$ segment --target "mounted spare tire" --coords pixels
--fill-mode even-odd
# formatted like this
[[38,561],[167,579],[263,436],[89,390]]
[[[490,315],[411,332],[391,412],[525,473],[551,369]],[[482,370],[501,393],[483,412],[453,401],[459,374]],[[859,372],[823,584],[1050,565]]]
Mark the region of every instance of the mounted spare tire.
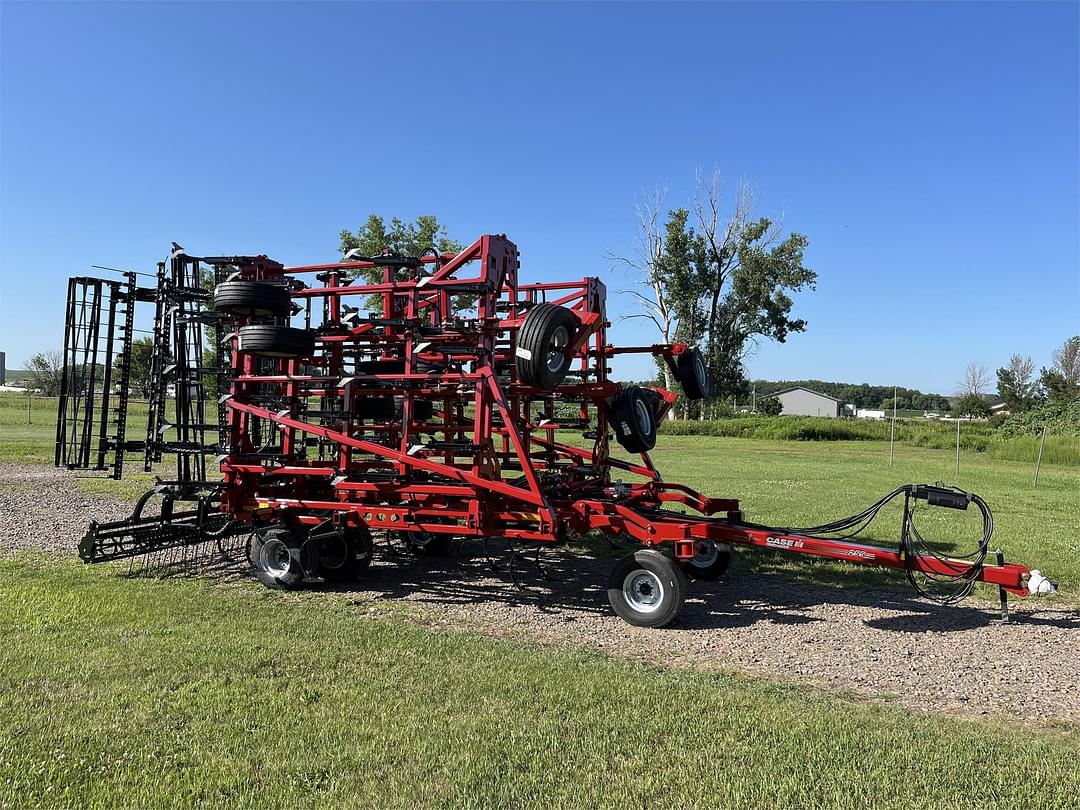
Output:
[[710,387],[707,369],[702,352],[696,348],[689,348],[676,358],[676,367],[678,379],[686,396],[691,400],[700,400],[708,397],[710,393]]
[[563,349],[571,344],[578,329],[578,320],[568,308],[545,303],[533,307],[526,316],[517,335],[516,362],[519,381],[526,385],[535,386],[547,391],[553,390],[562,382],[570,367],[570,358],[563,353]]
[[315,337],[312,332],[287,326],[260,324],[243,325],[238,331],[239,337],[239,351],[259,356],[283,358],[311,357],[315,351]]
[[655,447],[657,429],[656,412],[650,397],[645,390],[637,386],[630,386],[609,401],[609,412],[617,440],[621,446],[629,452],[637,453],[646,452]]
[[224,281],[214,287],[212,309],[236,316],[257,317],[285,317],[291,314],[292,310],[291,300],[287,289],[281,285],[255,281]]

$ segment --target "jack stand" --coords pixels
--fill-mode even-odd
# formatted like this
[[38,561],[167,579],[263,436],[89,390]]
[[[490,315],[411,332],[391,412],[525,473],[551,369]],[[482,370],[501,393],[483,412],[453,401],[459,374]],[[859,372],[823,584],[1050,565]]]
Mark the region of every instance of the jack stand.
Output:
[[[1008,598],[1008,594],[1004,587],[999,586],[1000,611],[1001,615],[1000,619],[1002,624],[1009,623],[1010,618],[1009,615]],[[996,552],[996,561],[998,566],[1004,566],[1004,553],[999,548]]]

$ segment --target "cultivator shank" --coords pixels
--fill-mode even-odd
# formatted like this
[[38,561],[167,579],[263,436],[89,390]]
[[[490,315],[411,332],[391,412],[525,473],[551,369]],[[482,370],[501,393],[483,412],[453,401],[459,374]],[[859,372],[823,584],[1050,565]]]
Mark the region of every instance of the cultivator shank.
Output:
[[[663,626],[679,613],[685,571],[703,579],[724,572],[734,545],[750,545],[895,568],[957,582],[965,594],[978,580],[1026,594],[1030,573],[1024,566],[987,563],[988,528],[975,558],[963,561],[944,558],[919,545],[909,506],[915,500],[959,509],[979,500],[941,487],[909,486],[889,495],[906,499],[900,549],[861,545],[835,534],[841,522],[811,529],[778,529],[747,523],[736,500],[706,497],[682,485],[664,482],[649,456],[659,424],[677,397],[658,387],[625,386],[611,380],[608,362],[615,354],[639,351],[665,361],[689,398],[709,396],[704,360],[695,348],[679,343],[617,349],[607,343],[606,289],[597,277],[557,283],[520,283],[517,247],[504,236],[485,235],[458,254],[347,256],[343,262],[291,267],[261,257],[192,258],[179,249],[158,270],[154,291],[137,289],[133,279],[107,283],[110,305],[76,306],[81,278],[68,298],[71,369],[90,369],[90,383],[73,372],[58,424],[57,464],[103,469],[108,452],[119,477],[124,450],[142,450],[147,469],[170,453],[177,457],[177,483],[161,490],[167,505],[154,518],[142,518],[143,500],[129,521],[93,526],[80,550],[87,561],[108,560],[242,532],[251,534],[248,556],[260,580],[274,588],[355,576],[370,560],[372,530],[398,533],[412,548],[432,550],[458,538],[495,536],[544,544],[596,530],[626,536],[646,547],[616,565],[608,593],[616,613],[635,624]],[[94,433],[94,415],[114,405],[127,416],[128,387],[112,387],[109,362],[129,373],[132,306],[141,299],[155,303],[146,440],[129,443],[123,431]],[[96,325],[110,349],[97,386],[97,359],[86,359],[92,341],[72,325],[86,321]],[[215,455],[221,481],[207,474],[206,456]],[[639,482],[626,485],[613,475],[635,476]],[[613,457],[612,438],[626,453]]]

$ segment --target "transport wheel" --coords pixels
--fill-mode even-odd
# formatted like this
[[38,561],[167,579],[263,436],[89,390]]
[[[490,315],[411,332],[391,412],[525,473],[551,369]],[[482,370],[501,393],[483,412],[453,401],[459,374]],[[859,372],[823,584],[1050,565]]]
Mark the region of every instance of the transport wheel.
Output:
[[710,387],[707,369],[702,353],[696,348],[690,348],[677,357],[676,362],[677,376],[685,394],[690,400],[699,400],[709,397]]
[[411,552],[418,556],[433,557],[443,556],[448,553],[451,541],[450,535],[420,531],[401,532],[401,535]]
[[549,391],[557,387],[565,377],[570,367],[570,360],[561,350],[571,344],[578,327],[578,320],[568,308],[549,304],[541,304],[532,308],[524,320],[517,337],[516,363],[519,380],[526,385],[536,386]]
[[632,625],[657,628],[666,626],[676,619],[685,601],[687,584],[683,571],[669,558],[654,549],[642,549],[619,559],[609,575],[607,591],[609,603],[617,615]]
[[277,325],[253,324],[242,326],[239,330],[239,350],[253,355],[282,358],[310,357],[315,352],[315,335],[307,330]]
[[372,563],[373,543],[369,530],[363,526],[350,526],[324,536],[319,551],[319,575],[329,582],[345,582],[354,580]]
[[283,317],[291,314],[292,308],[290,296],[286,288],[277,284],[254,281],[227,281],[217,285],[213,292],[213,309],[233,315],[253,317]]
[[278,525],[255,532],[249,540],[248,549],[248,558],[259,581],[268,588],[293,590],[299,588],[304,578],[304,571],[300,561],[302,540],[290,527]]
[[682,570],[692,578],[704,580],[712,580],[718,578],[728,570],[734,552],[731,544],[719,543],[712,541],[699,541],[696,545],[696,552],[695,557],[678,562]]
[[630,386],[612,399],[609,406],[611,419],[619,444],[629,452],[645,452],[655,447],[657,428],[655,410],[646,391],[637,386]]

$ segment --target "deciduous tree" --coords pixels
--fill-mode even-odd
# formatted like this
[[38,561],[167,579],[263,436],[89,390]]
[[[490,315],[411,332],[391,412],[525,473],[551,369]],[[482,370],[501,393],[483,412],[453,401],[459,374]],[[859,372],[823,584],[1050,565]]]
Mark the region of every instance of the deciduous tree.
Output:
[[[705,352],[714,399],[745,398],[749,390],[744,371],[744,360],[759,340],[785,341],[790,333],[805,331],[806,321],[790,317],[794,303],[789,294],[814,286],[817,274],[802,264],[808,240],[796,232],[783,238],[782,227],[765,217],[754,217],[753,197],[746,187],[740,187],[730,211],[724,213],[718,173],[707,183],[701,183],[691,211],[680,207],[668,212],[665,224],[659,224],[664,194],[656,193],[638,207],[639,233],[634,257],[611,256],[616,262],[635,270],[637,288],[629,291],[643,310],[633,316],[652,320],[664,342],[681,341],[701,346]],[[665,386],[672,386],[670,374],[663,368]]]
[[56,351],[46,351],[34,354],[27,363],[26,370],[30,388],[37,390],[42,396],[59,396],[62,381],[64,360],[62,352]]
[[757,402],[757,409],[760,413],[771,416],[779,416],[782,412],[783,404],[777,397],[766,397]]
[[998,393],[1011,413],[1018,413],[1028,410],[1038,402],[1034,363],[1030,357],[1024,357],[1015,353],[1010,359],[1008,366],[996,370]]
[[1052,355],[1052,367],[1041,369],[1040,382],[1051,402],[1062,404],[1080,399],[1080,336],[1074,336],[1065,341]]
[[[383,217],[373,213],[354,233],[344,228],[340,234],[340,249],[343,254],[355,249],[363,256],[378,256],[388,249],[391,253],[407,256],[416,256],[433,247],[441,253],[458,253],[463,247],[458,241],[448,238],[445,226],[439,224],[435,215],[422,215],[417,217],[414,222],[408,223],[393,217],[388,228]],[[370,283],[382,282],[382,268],[372,268],[359,273]]]
[[981,398],[989,386],[989,374],[985,366],[973,361],[968,364],[965,370],[964,376],[958,387],[957,393],[960,397],[975,396]]
[[975,418],[987,418],[990,414],[990,408],[984,397],[977,394],[965,394],[956,403],[953,410],[958,416],[969,416]]
[[747,388],[743,367],[746,357],[762,339],[783,343],[791,333],[805,331],[807,321],[790,317],[794,303],[789,294],[816,287],[816,273],[802,264],[809,241],[805,235],[794,232],[783,238],[783,226],[766,217],[756,217],[752,191],[745,185],[738,187],[730,212],[724,215],[719,172],[715,172],[708,181],[699,180],[694,211],[703,246],[703,259],[699,271],[703,297],[705,342],[714,397],[745,396]]

